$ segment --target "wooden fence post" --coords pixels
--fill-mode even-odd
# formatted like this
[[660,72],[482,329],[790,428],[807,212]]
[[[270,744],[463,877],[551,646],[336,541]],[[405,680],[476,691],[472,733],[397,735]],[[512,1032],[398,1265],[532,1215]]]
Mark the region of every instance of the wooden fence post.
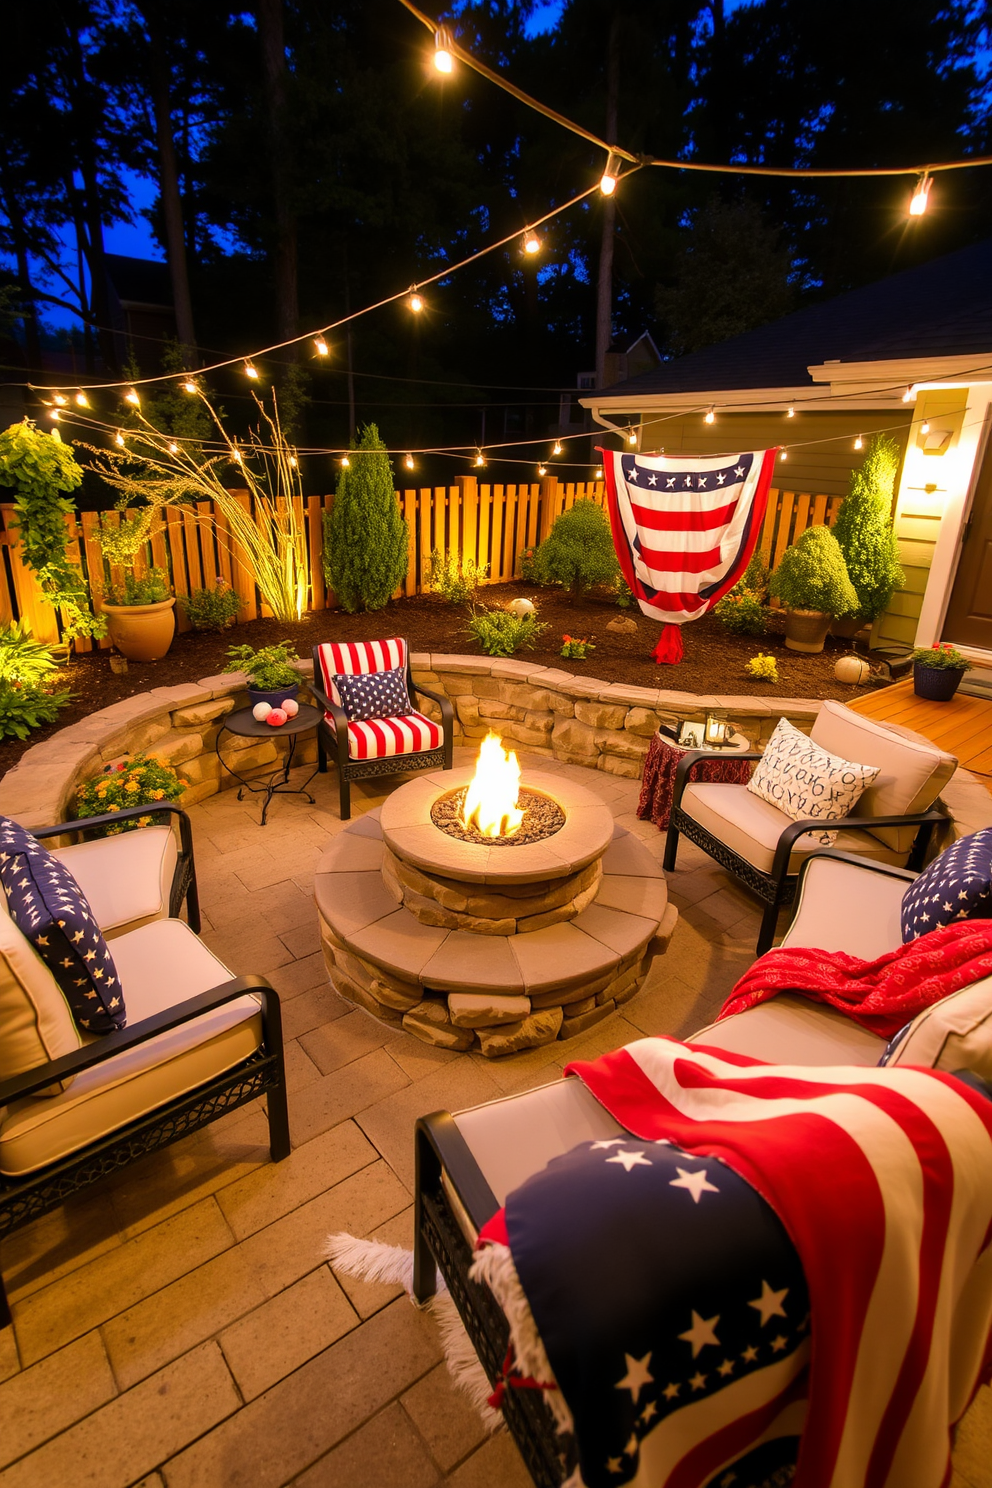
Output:
[[460,550],[457,556],[461,564],[470,561],[475,562],[477,557],[478,495],[478,481],[476,475],[464,474],[455,477],[455,483],[458,487],[461,511],[461,533]]
[[542,478],[540,488],[540,510],[537,537],[538,544],[544,541],[550,532],[555,520],[559,484],[558,479],[554,474]]

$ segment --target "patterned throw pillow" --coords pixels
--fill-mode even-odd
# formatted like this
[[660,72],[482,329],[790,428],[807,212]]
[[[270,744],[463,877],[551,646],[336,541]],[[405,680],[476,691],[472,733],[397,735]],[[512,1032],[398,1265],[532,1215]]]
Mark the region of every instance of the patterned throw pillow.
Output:
[[106,1033],[125,1026],[126,1016],[122,988],[110,951],[79,887],[69,870],[22,827],[6,817],[0,817],[0,876],[11,919],[42,958],[65,997],[76,1025],[87,1033]]
[[[776,807],[793,820],[836,820],[851,815],[858,799],[879,773],[879,767],[853,763],[820,748],[783,717],[776,727],[746,788]],[[824,831],[807,834],[818,845],[828,846],[836,840],[836,832]]]
[[962,838],[943,851],[914,881],[903,895],[901,913],[902,935],[904,943],[957,919],[992,918],[992,826]]
[[405,668],[396,668],[374,673],[336,676],[335,681],[344,710],[350,722],[360,722],[409,714],[411,710]]

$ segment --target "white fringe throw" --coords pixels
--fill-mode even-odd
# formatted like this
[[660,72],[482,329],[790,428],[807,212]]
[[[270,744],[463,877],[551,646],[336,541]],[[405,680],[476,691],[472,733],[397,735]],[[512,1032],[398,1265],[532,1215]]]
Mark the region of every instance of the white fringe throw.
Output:
[[573,1431],[574,1424],[571,1412],[557,1384],[545,1349],[519,1278],[509,1249],[502,1244],[490,1243],[478,1251],[469,1271],[470,1278],[489,1287],[507,1318],[515,1363],[521,1374],[540,1382],[553,1384],[554,1388],[544,1391],[543,1395],[560,1431]]
[[[448,1370],[453,1382],[467,1397],[478,1412],[487,1430],[492,1433],[504,1427],[502,1415],[487,1404],[492,1389],[442,1278],[439,1273],[437,1294],[424,1307],[436,1321]],[[350,1276],[366,1281],[400,1285],[412,1296],[414,1254],[398,1246],[357,1238],[342,1232],[328,1237],[324,1253],[334,1269]]]

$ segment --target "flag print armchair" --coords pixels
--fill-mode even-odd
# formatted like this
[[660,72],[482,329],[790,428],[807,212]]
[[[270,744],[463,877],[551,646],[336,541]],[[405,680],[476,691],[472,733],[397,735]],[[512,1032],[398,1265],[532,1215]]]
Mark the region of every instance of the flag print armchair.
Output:
[[[325,716],[318,726],[318,769],[325,773],[329,755],[338,767],[341,820],[350,819],[350,782],[421,769],[452,768],[454,713],[448,697],[413,682],[407,641],[400,637],[374,641],[319,645],[313,648],[313,693]],[[440,724],[416,708],[417,696],[429,697],[441,710]]]

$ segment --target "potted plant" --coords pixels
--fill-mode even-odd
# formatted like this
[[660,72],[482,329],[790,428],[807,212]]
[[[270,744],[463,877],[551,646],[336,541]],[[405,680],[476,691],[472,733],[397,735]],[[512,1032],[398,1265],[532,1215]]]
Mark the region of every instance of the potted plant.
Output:
[[128,659],[141,662],[155,661],[165,656],[170,648],[175,631],[174,605],[176,600],[170,591],[168,576],[162,569],[153,568],[139,576],[130,571],[125,573],[122,584],[108,583],[104,589],[103,610],[107,619],[110,638],[119,652]]
[[265,702],[273,708],[280,707],[285,700],[296,697],[300,681],[299,674],[292,664],[299,660],[294,644],[286,641],[256,651],[249,644],[229,648],[227,654],[230,659],[224,672],[245,672],[248,682],[248,689],[252,706]]
[[863,626],[872,622],[887,608],[894,590],[906,581],[898,558],[897,542],[892,523],[893,494],[900,456],[899,445],[887,435],[876,435],[870,440],[864,462],[852,473],[849,491],[841,505],[833,531],[844,557],[849,577],[857,595],[857,608],[853,613],[835,617],[831,630],[834,635],[853,638]]
[[973,664],[949,643],[935,643],[931,646],[916,649],[912,652],[914,691],[917,696],[936,701],[947,701],[953,697],[964,674]]
[[849,614],[857,608],[858,598],[848,574],[842,552],[832,532],[826,526],[815,526],[807,529],[794,544],[787,549],[769,582],[770,592],[786,607],[785,644],[789,649],[809,653],[821,652],[834,615]]

